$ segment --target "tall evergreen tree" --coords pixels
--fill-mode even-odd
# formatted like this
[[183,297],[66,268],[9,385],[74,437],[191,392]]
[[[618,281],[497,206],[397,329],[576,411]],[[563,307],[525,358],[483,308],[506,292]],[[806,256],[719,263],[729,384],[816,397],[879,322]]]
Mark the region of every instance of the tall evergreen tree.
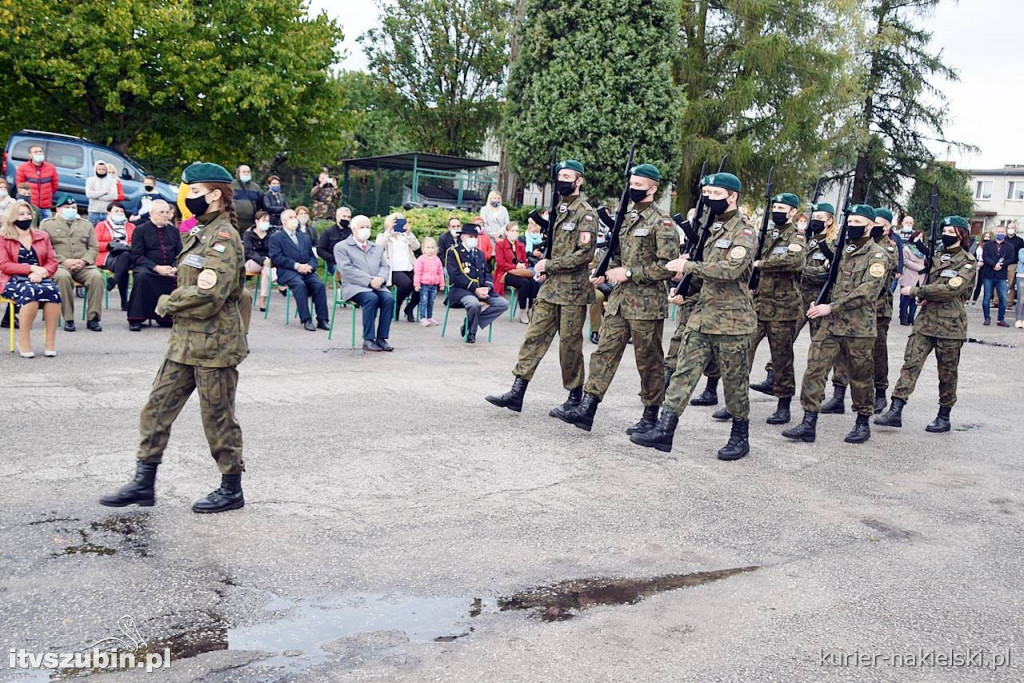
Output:
[[975,204],[969,182],[970,176],[967,172],[956,168],[950,164],[934,163],[923,169],[915,181],[906,206],[906,211],[915,217],[917,227],[926,231],[930,215],[932,187],[937,185],[939,191],[938,214],[939,219],[947,215],[960,215],[970,220],[974,213]]

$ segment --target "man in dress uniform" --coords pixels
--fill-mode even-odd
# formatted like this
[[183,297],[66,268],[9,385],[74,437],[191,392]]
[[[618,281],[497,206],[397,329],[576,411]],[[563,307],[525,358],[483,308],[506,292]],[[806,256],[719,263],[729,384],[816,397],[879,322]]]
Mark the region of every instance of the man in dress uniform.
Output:
[[64,330],[71,333],[76,330],[74,306],[74,295],[75,285],[83,285],[86,289],[87,327],[90,331],[102,331],[100,321],[104,290],[103,276],[95,265],[98,254],[98,244],[92,224],[78,214],[74,197],[59,192],[54,199],[56,214],[41,223],[40,229],[48,233],[59,265],[58,269],[53,278],[59,289],[61,297],[61,314],[64,319]]
[[[462,225],[461,241],[447,252],[445,259],[445,265],[450,285],[448,296],[450,302],[459,304],[465,309],[467,314],[462,326],[461,333],[466,343],[474,344],[478,329],[491,324],[508,309],[508,302],[493,291],[493,274],[487,266],[482,252],[477,248],[478,228],[474,223],[467,223]],[[485,303],[487,308],[483,309]]]

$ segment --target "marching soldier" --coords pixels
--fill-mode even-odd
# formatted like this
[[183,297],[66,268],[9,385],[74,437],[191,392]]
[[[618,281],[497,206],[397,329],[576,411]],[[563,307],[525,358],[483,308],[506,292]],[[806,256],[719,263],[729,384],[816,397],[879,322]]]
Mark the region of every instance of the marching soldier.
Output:
[[549,414],[564,420],[569,411],[580,404],[584,379],[583,340],[582,333],[588,306],[595,302],[595,291],[588,278],[590,262],[594,255],[596,222],[595,210],[579,195],[584,179],[584,166],[580,161],[568,160],[559,164],[555,190],[562,199],[550,233],[553,238],[551,259],[541,260],[536,265],[537,278],[546,283],[541,289],[513,372],[515,379],[511,390],[499,396],[487,396],[486,400],[494,405],[520,412],[527,387],[557,332],[560,339],[559,355],[563,385],[569,394],[565,403],[552,409]]
[[674,275],[664,265],[678,256],[679,235],[672,220],[653,202],[662,176],[652,164],[641,164],[632,169],[629,192],[631,208],[621,228],[617,252],[612,255],[610,266],[604,276],[590,279],[598,287],[606,281],[615,285],[606,306],[598,347],[591,356],[589,376],[580,405],[571,410],[561,419],[587,431],[591,429],[598,405],[608,389],[631,336],[641,383],[641,397],[644,407],[642,419],[626,431],[630,434],[654,426],[664,396],[662,332],[668,308],[664,282]]
[[235,399],[238,377],[237,366],[247,355],[240,305],[245,280],[243,247],[236,226],[230,173],[215,163],[194,163],[186,169],[183,178],[188,190],[184,200],[190,212],[198,217],[198,225],[185,237],[178,263],[178,286],[170,295],[160,296],[155,310],[158,316],[174,315],[174,322],[165,357],[140,418],[141,435],[135,479],[116,492],[100,499],[102,506],[155,505],[154,480],[170,435],[171,426],[193,392],[198,389],[204,430],[213,456],[222,474],[220,487],[192,505],[194,513],[214,513],[240,508],[244,505],[240,474],[244,471],[241,429],[235,417]]
[[847,216],[847,235],[850,242],[841,255],[835,255],[842,260],[832,292],[832,303],[811,306],[806,314],[813,319],[822,318],[821,326],[813,338],[802,383],[801,402],[804,413],[803,421],[796,427],[783,431],[784,437],[809,442],[815,441],[817,417],[824,395],[825,380],[838,355],[842,356],[849,370],[854,410],[858,414],[854,428],[845,438],[846,443],[863,443],[870,438],[869,418],[872,414],[871,381],[873,371],[871,357],[876,331],[875,305],[887,271],[888,255],[871,238],[869,232],[875,221],[874,211],[869,205],[852,205]]
[[[813,206],[807,234],[807,253],[806,264],[801,274],[799,288],[804,311],[814,304],[827,280],[830,263],[829,255],[834,253],[836,239],[835,220],[835,209],[832,204],[823,202]],[[798,321],[795,336],[808,324],[812,340],[820,326],[821,318],[811,319],[804,315]]]
[[897,384],[892,394],[892,404],[888,411],[875,419],[875,424],[882,426],[902,427],[902,410],[914,389],[924,362],[930,352],[934,349],[938,368],[939,386],[939,411],[936,419],[925,428],[929,432],[948,432],[950,428],[950,410],[955,403],[961,348],[966,339],[967,323],[965,304],[971,293],[977,273],[976,261],[968,249],[969,237],[967,220],[959,216],[948,216],[942,220],[942,234],[943,252],[933,260],[927,285],[901,288],[902,295],[917,297],[922,303],[906,347],[904,361]]
[[697,263],[689,260],[686,255],[668,264],[670,269],[700,278],[703,282],[694,308],[687,321],[679,356],[679,364],[671,379],[660,418],[652,429],[633,433],[630,438],[633,443],[665,452],[670,452],[679,418],[703,371],[712,360],[717,362],[723,379],[726,407],[732,418],[732,429],[728,443],[716,454],[720,460],[736,460],[749,454],[749,399],[748,386],[749,376],[748,351],[757,323],[753,302],[748,286],[756,244],[753,230],[744,223],[737,209],[741,184],[736,175],[717,173],[707,177],[703,190],[710,210],[716,217],[704,246],[704,261]]

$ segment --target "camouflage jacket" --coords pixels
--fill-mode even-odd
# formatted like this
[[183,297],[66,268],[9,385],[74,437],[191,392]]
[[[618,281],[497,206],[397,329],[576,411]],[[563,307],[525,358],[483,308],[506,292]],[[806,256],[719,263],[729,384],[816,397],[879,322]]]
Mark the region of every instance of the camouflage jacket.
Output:
[[79,217],[70,222],[59,216],[55,216],[41,222],[40,229],[48,233],[56,258],[58,262],[68,259],[82,259],[91,265],[95,263],[98,253],[98,243],[93,227],[89,221],[83,218]]
[[788,223],[782,229],[772,228],[767,235],[761,252],[756,260],[760,260],[760,275],[757,289],[754,295],[754,304],[758,320],[781,321],[794,321],[799,319],[805,314],[798,286],[801,274],[806,264],[806,240],[803,234],[798,231],[793,223]]
[[679,249],[679,238],[675,225],[667,214],[653,202],[646,205],[634,206],[625,218],[620,233],[619,248],[610,260],[610,267],[623,267],[632,272],[630,277],[624,282],[614,286],[605,310],[608,315],[618,315],[630,320],[654,320],[665,319],[669,313],[665,282],[676,274],[664,268],[668,262],[678,257]]
[[878,246],[884,249],[889,260],[889,264],[884,279],[884,283],[876,305],[876,318],[891,319],[893,311],[893,300],[894,296],[891,285],[895,278],[899,263],[899,256],[896,245],[886,236],[877,242]]
[[684,265],[684,272],[702,280],[697,301],[687,323],[688,328],[707,334],[736,335],[749,335],[755,331],[757,321],[748,284],[752,270],[753,256],[756,246],[755,232],[746,226],[737,212],[724,214],[714,222],[704,245],[704,257],[701,263],[687,261]]
[[800,277],[800,286],[804,289],[821,289],[827,281],[830,262],[821,247],[825,244],[830,252],[834,252],[835,246],[835,240],[827,240],[822,233],[820,238],[812,236],[807,242],[806,263]]
[[884,285],[889,262],[887,252],[869,237],[859,244],[855,243],[847,245],[842,254],[836,281],[832,290],[831,315],[822,318],[822,325],[818,333],[841,337],[872,338],[876,336],[877,324],[875,309],[880,290]]
[[233,367],[240,363],[248,353],[239,308],[239,302],[245,279],[243,245],[226,212],[199,216],[199,224],[184,239],[177,266],[177,287],[171,294],[160,297],[158,307],[162,313],[173,315],[174,321],[166,353],[168,359],[182,364],[206,367]]
[[597,220],[593,208],[578,194],[568,202],[563,201],[558,208],[552,232],[553,238],[551,257],[545,264],[546,278],[537,299],[559,305],[588,305],[595,301],[594,286],[589,282],[590,265],[595,253]]
[[929,275],[929,284],[913,287],[910,294],[924,301],[915,319],[913,329],[917,333],[939,338],[962,340],[967,338],[967,317],[964,305],[971,294],[977,275],[976,257],[961,248],[957,248],[953,251],[941,253],[934,263]]

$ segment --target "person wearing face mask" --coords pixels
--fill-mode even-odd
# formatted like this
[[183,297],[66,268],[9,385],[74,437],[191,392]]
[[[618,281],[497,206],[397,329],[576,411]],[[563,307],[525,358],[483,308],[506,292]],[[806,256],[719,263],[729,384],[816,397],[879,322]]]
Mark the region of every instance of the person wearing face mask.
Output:
[[238,167],[235,177],[232,181],[233,199],[240,230],[245,231],[252,227],[255,222],[256,212],[263,210],[263,191],[259,184],[252,180],[251,166],[243,164]]
[[[277,282],[291,290],[302,326],[306,331],[329,330],[327,309],[326,288],[317,274],[317,259],[313,252],[312,243],[307,235],[299,231],[300,223],[294,210],[286,208],[281,215],[283,229],[275,232],[269,239],[270,259],[277,271]],[[314,327],[308,303],[310,298],[314,300],[317,322]]]
[[[799,288],[802,305],[805,310],[814,303],[827,280],[830,263],[827,253],[834,253],[837,231],[835,227],[835,208],[831,203],[820,202],[812,207],[811,216],[805,236],[807,243],[806,265],[800,275]],[[803,315],[797,320],[796,335],[807,325],[812,339],[820,326],[821,319],[811,319]]]
[[483,220],[482,229],[494,243],[498,243],[502,238],[505,232],[506,227],[509,222],[509,215],[507,210],[502,204],[502,198],[499,192],[493,191],[488,194],[487,204],[480,208],[480,216]]
[[401,310],[403,302],[408,301],[404,313],[408,322],[415,322],[415,312],[418,308],[419,294],[414,288],[415,252],[421,245],[408,224],[406,217],[400,213],[392,213],[385,218],[384,229],[376,238],[376,244],[383,249],[390,268],[390,279],[386,285],[395,287],[396,310]]
[[52,278],[58,267],[57,260],[46,232],[32,228],[34,217],[31,205],[19,200],[14,202],[0,218],[0,292],[4,298],[13,300],[19,308],[18,317],[18,351],[21,358],[31,358],[36,357],[31,345],[31,329],[39,309],[43,308],[45,321],[44,342],[45,356],[50,357],[56,356],[55,342],[61,295],[58,287]]
[[1007,236],[1006,241],[1012,246],[1013,250],[1011,260],[1007,267],[1008,297],[1008,305],[1013,306],[1016,300],[1015,287],[1017,269],[1017,265],[1021,249],[1024,248],[1024,239],[1018,234],[1016,222],[1012,222],[1007,225]]
[[562,419],[585,431],[591,430],[598,405],[603,399],[619,366],[624,351],[632,337],[635,360],[641,381],[640,397],[644,408],[641,419],[626,430],[629,435],[652,428],[657,421],[658,411],[665,398],[663,334],[664,321],[668,316],[666,284],[675,274],[665,266],[679,255],[679,240],[675,224],[654,200],[661,182],[661,172],[652,164],[639,164],[631,170],[628,193],[630,204],[621,228],[617,249],[611,255],[609,267],[604,276],[590,279],[592,285],[613,284],[613,289],[607,302],[598,345],[590,358],[589,373],[580,404],[568,410]]
[[807,311],[808,318],[821,319],[821,326],[812,341],[802,382],[800,401],[804,414],[802,423],[781,433],[784,437],[805,442],[815,442],[817,418],[823,400],[827,377],[838,356],[842,356],[848,370],[854,410],[857,414],[855,425],[845,439],[846,443],[865,443],[870,437],[869,419],[873,411],[872,388],[873,373],[872,352],[876,335],[876,321],[875,308],[880,289],[884,287],[889,259],[885,250],[871,238],[870,232],[875,222],[875,213],[872,207],[862,204],[850,206],[846,217],[848,242],[842,253],[835,256],[841,260],[829,303],[811,305]]
[[255,224],[242,234],[246,262],[245,267],[247,273],[260,273],[260,293],[258,306],[261,312],[266,311],[267,301],[270,291],[271,283],[277,280],[276,269],[272,267],[269,242],[271,234],[277,231],[270,226],[268,213],[260,209],[254,216]]
[[493,405],[520,412],[526,389],[557,333],[560,341],[559,358],[563,386],[569,393],[566,402],[550,410],[549,415],[563,419],[580,403],[584,381],[583,330],[588,305],[595,301],[594,287],[590,284],[588,274],[596,243],[597,216],[594,210],[580,192],[586,177],[583,164],[575,159],[558,163],[555,190],[561,198],[551,233],[553,237],[551,258],[538,260],[533,279],[526,273],[515,274],[513,268],[526,269],[526,245],[518,242],[514,223],[509,223],[509,233],[498,248],[498,279],[518,287],[521,305],[527,306],[530,293],[537,297],[533,312],[525,321],[529,325],[513,370],[514,380],[511,390],[503,394],[484,398]]
[[103,300],[104,283],[102,275],[95,264],[98,257],[98,243],[92,224],[80,216],[74,198],[64,193],[59,193],[53,202],[59,214],[42,222],[39,228],[48,233],[59,264],[54,278],[61,292],[61,313],[64,320],[64,329],[67,333],[76,331],[74,304],[74,285],[83,285],[86,289],[87,327],[90,331],[103,331],[100,322]]
[[0,178],[0,216],[5,215],[7,211],[16,200],[17,199],[13,196],[15,193],[10,191],[9,186],[6,180]]
[[111,272],[115,275],[107,281],[108,292],[116,286],[120,292],[122,310],[128,310],[129,277],[132,259],[130,252],[135,225],[128,221],[122,203],[112,202],[108,205],[105,219],[97,224],[94,230],[98,246],[97,267]]
[[992,301],[993,289],[998,297],[998,327],[1009,327],[1005,320],[1005,315],[1007,304],[1007,279],[1006,272],[1015,255],[1015,250],[1011,244],[1006,241],[1006,226],[997,226],[994,230],[994,239],[983,246],[981,276],[984,294],[982,302],[982,308],[984,316],[984,325],[991,325],[990,309]]
[[143,321],[155,320],[162,327],[170,327],[172,323],[171,317],[156,315],[156,306],[161,296],[170,294],[176,287],[177,267],[177,255],[182,249],[181,235],[173,222],[173,211],[169,203],[162,199],[156,199],[152,204],[148,216],[137,227],[133,235],[131,256],[133,263],[133,284],[130,295],[127,317],[130,331],[136,332],[141,331]]
[[471,222],[463,225],[460,235],[460,243],[448,252],[445,263],[449,283],[448,302],[454,307],[462,306],[466,311],[466,317],[462,324],[461,335],[466,343],[473,344],[479,329],[491,324],[503,315],[508,308],[508,302],[493,291],[493,277],[482,252],[478,249],[478,227]]
[[86,180],[85,193],[89,200],[88,209],[88,220],[95,226],[107,219],[107,207],[112,202],[116,202],[118,198],[117,179],[116,175],[104,161],[97,161],[94,170],[94,175]]
[[[760,280],[753,298],[758,320],[757,329],[752,336],[748,359],[752,368],[757,349],[763,338],[768,338],[771,356],[771,367],[764,382],[749,385],[753,390],[777,397],[777,407],[766,423],[776,425],[787,424],[790,420],[791,400],[796,391],[793,350],[799,319],[805,314],[798,284],[806,264],[806,236],[798,231],[792,222],[799,210],[800,199],[792,193],[783,193],[773,197],[771,212],[772,225],[765,240],[760,254],[755,257],[754,267],[761,271]],[[722,410],[712,415],[717,419],[728,419],[727,411]]]
[[53,215],[52,209],[55,198],[59,191],[59,177],[56,167],[45,159],[42,145],[34,144],[29,147],[29,160],[19,165],[16,174],[16,184],[29,183],[31,190],[31,196],[29,200],[40,212],[45,220]]
[[273,175],[268,178],[268,184],[269,190],[262,195],[261,204],[261,208],[269,213],[270,222],[273,227],[278,228],[282,227],[281,215],[284,210],[289,208],[288,201],[283,192],[280,177]]
[[312,223],[309,207],[301,205],[295,208],[296,217],[299,221],[298,232],[305,234],[309,239],[313,247],[314,253],[319,259],[318,247],[319,241],[319,235]]
[[155,477],[176,418],[194,391],[198,391],[203,427],[213,457],[221,473],[220,487],[191,505],[194,513],[217,513],[244,507],[241,477],[244,470],[242,433],[234,412],[238,378],[237,365],[247,356],[242,306],[248,306],[244,285],[243,245],[236,226],[230,173],[218,164],[197,162],[186,168],[182,180],[189,186],[185,198],[189,211],[197,217],[197,226],[185,236],[177,264],[177,287],[168,295],[160,296],[154,312],[161,317],[175,317],[165,356],[140,417],[141,438],[136,457],[135,479],[114,493],[100,498],[101,505],[118,508],[130,505],[151,506],[155,505]]
[[451,216],[447,222],[447,230],[438,239],[438,254],[442,261],[445,262],[448,250],[452,248],[459,240],[458,236],[462,225],[462,220],[457,216]]
[[317,248],[318,256],[324,259],[327,265],[328,273],[336,273],[336,263],[334,255],[334,249],[336,245],[351,236],[352,232],[350,227],[352,212],[349,207],[341,206],[335,213],[335,224],[323,231],[319,238]]
[[[315,220],[328,219],[335,211],[335,203],[342,197],[335,178],[331,177],[326,167],[322,167],[321,171],[314,183],[311,193],[312,206],[313,210],[312,215]],[[326,254],[321,254],[321,257],[326,258]]]
[[967,248],[969,241],[969,227],[965,218],[958,216],[947,216],[941,222],[942,252],[933,261],[927,284],[902,288],[901,293],[915,297],[922,302],[921,312],[915,321],[912,334],[908,338],[899,380],[892,394],[892,402],[888,411],[874,420],[877,426],[902,427],[902,411],[915,387],[927,356],[934,350],[939,380],[939,409],[936,419],[926,426],[926,431],[936,433],[951,431],[950,412],[957,399],[958,368],[962,346],[966,340],[968,323],[965,305],[978,270],[976,261]]
[[365,352],[391,352],[394,348],[387,342],[395,308],[395,302],[386,284],[390,277],[390,269],[383,249],[370,241],[371,221],[367,216],[357,215],[351,221],[352,235],[334,246],[334,254],[342,285],[342,296],[345,301],[351,301],[362,310],[363,343],[362,347]]
[[797,230],[802,233],[806,233],[809,223],[808,217],[806,213],[801,212],[796,216],[795,223]]
[[140,196],[137,213],[129,219],[137,225],[148,216],[153,202],[159,199],[162,199],[162,195],[156,191],[156,177],[151,175],[146,175],[143,180],[143,194]]
[[[914,230],[904,239],[904,245],[902,250],[904,267],[899,277],[899,283],[900,289],[917,286],[923,284],[925,279],[926,257],[923,232]],[[917,308],[917,299],[900,293],[900,326],[908,326],[913,324],[916,316]]]

